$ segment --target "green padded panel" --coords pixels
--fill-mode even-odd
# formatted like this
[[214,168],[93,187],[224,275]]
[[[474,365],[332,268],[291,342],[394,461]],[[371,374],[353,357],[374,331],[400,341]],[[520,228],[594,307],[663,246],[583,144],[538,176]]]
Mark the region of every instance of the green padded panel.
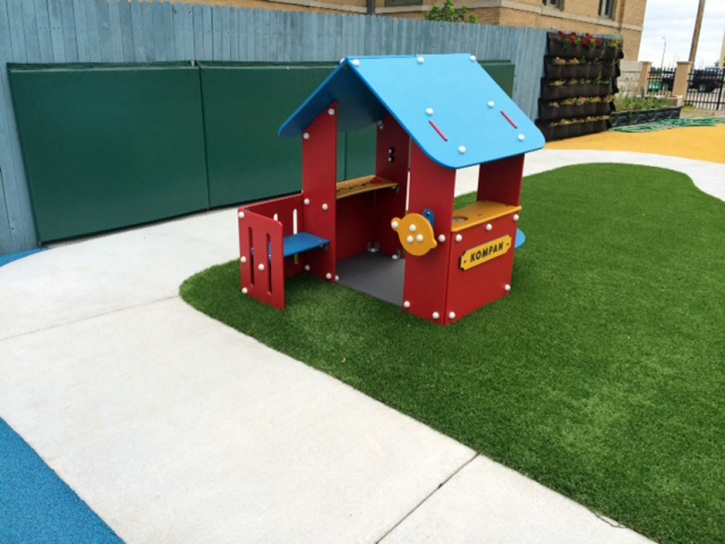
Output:
[[9,65],[9,74],[14,105],[39,241],[44,242],[75,237],[176,216],[208,208],[208,199],[200,88],[198,69],[187,64],[156,66]]
[[508,61],[481,61],[479,63],[491,77],[506,93],[509,97],[513,97],[515,73],[515,65]]
[[[212,207],[242,203],[300,191],[302,183],[302,157],[300,140],[284,140],[277,133],[280,126],[332,71],[336,65],[271,65],[201,62],[201,73],[206,136],[210,202]],[[338,171],[343,169],[344,150],[340,149]],[[339,138],[342,147],[345,138]]]

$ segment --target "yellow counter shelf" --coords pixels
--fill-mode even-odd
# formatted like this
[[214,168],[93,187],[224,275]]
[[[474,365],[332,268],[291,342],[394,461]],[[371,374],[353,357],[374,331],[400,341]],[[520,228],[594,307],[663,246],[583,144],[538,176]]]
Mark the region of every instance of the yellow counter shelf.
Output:
[[389,181],[372,175],[337,183],[337,200],[360,194],[387,188],[396,188],[400,185],[396,182]]
[[478,201],[468,206],[454,211],[453,220],[451,231],[458,232],[466,230],[482,223],[489,222],[518,212],[522,209],[521,206],[513,206],[491,201]]

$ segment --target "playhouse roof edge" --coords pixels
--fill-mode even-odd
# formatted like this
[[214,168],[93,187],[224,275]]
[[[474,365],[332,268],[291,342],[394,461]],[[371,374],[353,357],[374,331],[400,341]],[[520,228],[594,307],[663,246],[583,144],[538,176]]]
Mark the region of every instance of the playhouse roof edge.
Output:
[[417,55],[346,58],[278,130],[281,137],[299,137],[314,119],[336,100],[340,105],[339,130],[344,131],[360,129],[382,119],[389,112],[430,159],[447,168],[457,169],[541,149],[545,143],[544,137],[535,125],[480,66],[474,56],[466,54],[447,55]]

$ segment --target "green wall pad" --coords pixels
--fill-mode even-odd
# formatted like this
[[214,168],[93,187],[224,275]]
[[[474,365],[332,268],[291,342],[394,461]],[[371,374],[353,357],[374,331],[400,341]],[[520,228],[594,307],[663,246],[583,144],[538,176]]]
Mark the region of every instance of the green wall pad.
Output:
[[[301,141],[281,139],[276,132],[282,124],[324,80],[333,70],[336,65],[269,65],[234,63],[212,63],[200,62],[206,137],[210,203],[214,207],[247,202],[300,191],[302,180],[301,168],[302,164]],[[344,169],[344,149],[340,149],[339,171]],[[340,138],[340,144],[344,147],[344,138]]]
[[39,241],[44,242],[75,237],[176,216],[209,208],[208,201],[199,70],[189,64],[156,66],[9,65],[9,78]]
[[494,80],[506,93],[509,97],[513,97],[515,74],[515,65],[508,61],[481,61],[479,63]]

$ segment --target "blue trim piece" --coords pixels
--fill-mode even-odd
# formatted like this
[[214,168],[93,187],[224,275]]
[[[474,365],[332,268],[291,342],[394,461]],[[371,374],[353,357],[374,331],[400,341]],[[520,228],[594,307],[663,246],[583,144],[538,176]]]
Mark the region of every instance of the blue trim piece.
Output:
[[0,502],[0,541],[28,544],[37,544],[73,542],[82,543],[122,543],[121,539],[83,502],[71,488],[56,475],[21,437],[10,428],[4,420],[0,419]]
[[280,128],[281,137],[298,137],[334,100],[339,103],[338,131],[358,130],[381,120],[389,112],[430,159],[444,167],[457,169],[518,155],[543,148],[546,140],[535,125],[485,71],[470,54],[420,55],[347,58]]
[[34,254],[43,251],[47,250],[47,248],[38,248],[34,249],[0,256],[0,267],[5,265],[9,263]]
[[329,241],[325,239],[303,232],[283,238],[284,240],[284,258],[328,245]]
[[519,229],[517,229],[516,240],[515,245],[515,249],[519,249],[525,243],[526,239],[524,232]]

